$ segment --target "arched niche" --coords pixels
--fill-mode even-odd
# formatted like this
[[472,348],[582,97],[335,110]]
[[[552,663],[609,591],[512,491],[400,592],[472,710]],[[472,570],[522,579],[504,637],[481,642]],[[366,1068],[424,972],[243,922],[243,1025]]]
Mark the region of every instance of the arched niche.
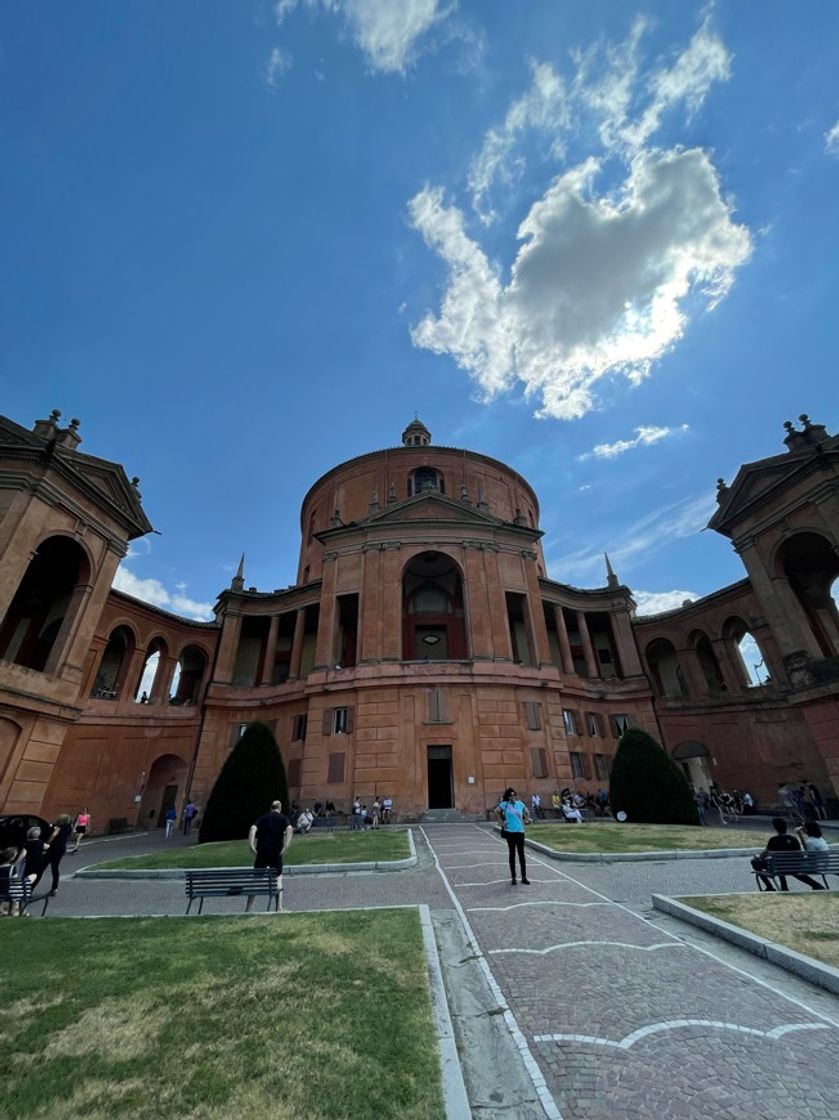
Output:
[[712,784],[711,765],[711,757],[707,747],[701,742],[690,740],[685,740],[674,748],[671,756],[682,765],[688,779],[695,789],[710,790]]
[[80,604],[81,588],[90,582],[91,565],[87,554],[78,542],[63,536],[46,537],[39,545],[24,574],[0,629],[0,658],[37,671],[51,671],[61,650],[55,645],[63,628],[66,634],[65,622],[70,623]]
[[168,645],[163,637],[156,637],[148,643],[142,668],[135,691],[135,701],[142,703],[150,702],[156,695],[155,689],[160,679],[159,675],[162,671],[162,664],[168,653]]
[[824,657],[839,656],[839,612],[836,600],[837,577],[839,577],[839,554],[831,542],[817,532],[801,532],[790,537],[782,543],[776,555],[776,572],[785,576],[801,607],[810,629]]
[[438,551],[428,551],[414,556],[403,572],[403,660],[459,660],[468,657],[466,632],[462,574],[454,560],[446,554]]
[[715,651],[707,634],[701,630],[695,630],[689,635],[688,644],[694,650],[709,693],[716,693],[726,690],[726,683]]
[[179,756],[172,754],[164,754],[155,759],[145,777],[145,784],[142,796],[139,824],[147,828],[163,827],[167,808],[174,807],[179,811],[185,799],[188,768],[187,762]]
[[208,661],[207,655],[200,647],[191,644],[184,647],[178,659],[171,687],[170,703],[174,705],[193,705],[198,702],[202,684]]
[[731,660],[739,674],[742,684],[749,688],[765,685],[769,680],[769,668],[760,645],[748,624],[742,617],[734,616],[725,621],[722,629],[723,637],[727,643],[731,654]]
[[674,644],[668,639],[663,637],[654,640],[646,647],[645,656],[655,691],[661,698],[678,698],[687,695],[687,689],[682,668]]
[[133,631],[126,625],[122,624],[114,628],[110,633],[106,647],[102,655],[91,692],[92,698],[116,700],[122,691],[136,642]]

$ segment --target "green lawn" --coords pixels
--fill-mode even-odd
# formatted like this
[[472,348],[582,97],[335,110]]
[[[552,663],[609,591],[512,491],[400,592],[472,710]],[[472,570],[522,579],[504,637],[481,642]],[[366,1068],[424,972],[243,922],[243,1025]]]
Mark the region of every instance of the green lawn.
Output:
[[[325,863],[344,863],[403,859],[410,855],[407,830],[348,831],[341,830],[330,833],[319,832],[313,835],[295,836],[284,860],[286,866]],[[96,869],[154,869],[253,866],[253,857],[244,839],[161,850],[154,853],[96,864]]]
[[808,955],[835,967],[839,967],[839,896],[834,892],[823,891],[806,893],[794,889],[789,892],[770,892],[731,896],[701,896],[679,899],[684,903],[765,938],[775,941],[802,954]]
[[7,1120],[158,1120],[162,1117],[189,1117],[204,1120],[358,1120],[363,1117],[406,1120],[439,1120],[443,1111],[438,1061],[419,918],[413,909],[369,912],[182,919],[7,920],[0,923],[0,944],[6,964],[0,982],[0,1019],[4,1072],[0,1112]]
[[742,848],[758,851],[764,848],[769,832],[693,826],[601,823],[567,824],[540,823],[531,826],[526,830],[529,837],[558,851],[585,853],[639,852],[672,850]]

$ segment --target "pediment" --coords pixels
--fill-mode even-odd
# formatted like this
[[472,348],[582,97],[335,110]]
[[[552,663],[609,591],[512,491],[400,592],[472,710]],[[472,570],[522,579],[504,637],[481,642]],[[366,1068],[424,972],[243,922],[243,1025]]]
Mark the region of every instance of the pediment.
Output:
[[367,525],[379,525],[403,523],[410,521],[449,521],[464,524],[500,526],[507,523],[487,512],[463,502],[459,502],[436,492],[427,492],[385,507],[369,516],[361,523]]
[[735,519],[757,500],[780,488],[799,471],[804,460],[809,459],[810,455],[790,454],[776,457],[772,460],[743,465],[738,472],[731,486],[724,492],[720,507],[709,522],[709,528],[720,529],[725,524]]
[[5,417],[0,417],[0,446],[40,448],[44,445],[30,432]]

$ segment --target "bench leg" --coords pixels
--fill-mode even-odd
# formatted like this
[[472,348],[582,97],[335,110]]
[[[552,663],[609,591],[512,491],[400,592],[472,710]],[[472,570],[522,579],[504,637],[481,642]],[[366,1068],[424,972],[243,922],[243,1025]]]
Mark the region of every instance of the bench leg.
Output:
[[194,900],[193,898],[189,898],[186,914],[189,915],[191,908],[191,906]]
[[202,912],[203,908],[203,903],[204,899],[202,895],[199,900],[199,908],[198,915],[200,916]]

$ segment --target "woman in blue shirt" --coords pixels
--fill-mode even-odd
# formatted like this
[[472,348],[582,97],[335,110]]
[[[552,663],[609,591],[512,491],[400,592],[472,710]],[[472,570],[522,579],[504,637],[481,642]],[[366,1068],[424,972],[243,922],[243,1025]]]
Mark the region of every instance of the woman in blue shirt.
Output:
[[516,853],[518,857],[522,884],[529,885],[529,881],[526,875],[526,866],[524,846],[525,826],[529,821],[528,811],[524,803],[517,799],[516,791],[511,787],[505,791],[503,799],[496,808],[496,814],[501,824],[503,833],[507,841],[512,885],[516,885]]

